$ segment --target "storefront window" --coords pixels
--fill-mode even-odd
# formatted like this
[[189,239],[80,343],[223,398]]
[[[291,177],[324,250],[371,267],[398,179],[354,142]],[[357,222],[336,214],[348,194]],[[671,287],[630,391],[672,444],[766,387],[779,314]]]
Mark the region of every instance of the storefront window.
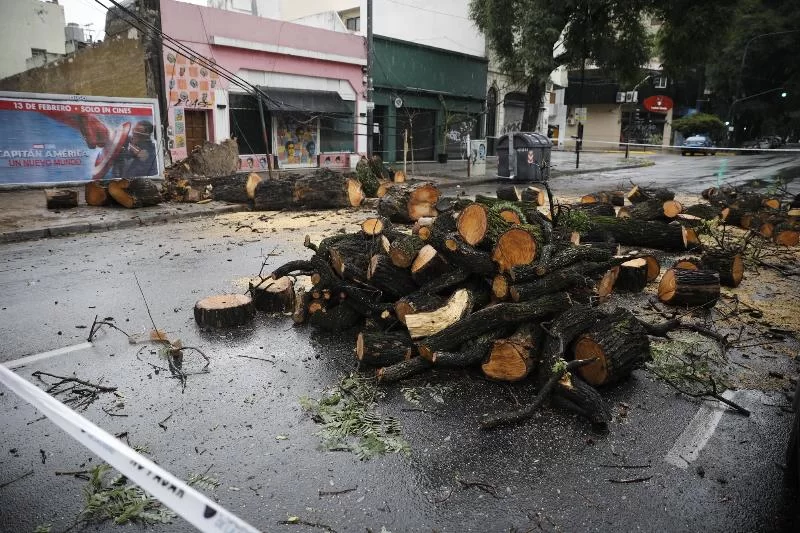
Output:
[[320,152],[354,152],[354,118],[349,115],[338,115],[325,117],[320,119]]

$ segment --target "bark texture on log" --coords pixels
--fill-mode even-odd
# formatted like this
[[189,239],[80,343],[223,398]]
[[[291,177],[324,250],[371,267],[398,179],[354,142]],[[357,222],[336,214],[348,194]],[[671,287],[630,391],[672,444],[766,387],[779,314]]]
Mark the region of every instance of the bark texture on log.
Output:
[[291,278],[285,276],[274,279],[255,279],[249,283],[249,289],[255,308],[266,313],[283,313],[293,310],[295,305],[295,293],[294,284]]
[[356,345],[356,354],[359,361],[367,365],[380,367],[392,365],[416,356],[416,349],[408,333],[400,329],[386,331],[376,328],[368,328],[358,334]]
[[491,275],[498,269],[489,253],[478,249],[464,242],[457,233],[451,233],[445,238],[443,247],[446,259],[452,264],[464,270],[487,276]]
[[666,304],[691,307],[713,307],[719,298],[720,290],[720,278],[717,272],[706,270],[692,270],[671,268],[667,270],[662,277],[658,290],[659,300]]
[[650,200],[658,200],[662,202],[670,200],[674,200],[674,192],[664,188],[646,188],[635,185],[627,195],[627,198],[633,203],[638,203]]
[[260,175],[256,173],[238,174],[218,177],[211,180],[213,200],[224,201],[235,203],[248,203],[254,198],[257,185],[263,180]]
[[436,205],[440,195],[439,190],[431,183],[412,185],[398,185],[390,189],[380,200],[378,204],[378,213],[394,222],[411,223],[423,217],[437,217]]
[[108,194],[118,203],[127,208],[138,208],[152,206],[161,203],[162,199],[159,189],[152,180],[148,178],[138,177],[139,178],[111,180],[108,184]]
[[554,404],[586,418],[594,425],[603,426],[612,420],[611,410],[595,388],[576,375],[571,374],[567,382],[561,380],[554,392],[553,399]]
[[431,336],[418,345],[420,355],[430,360],[435,352],[451,350],[466,341],[505,325],[531,320],[543,319],[571,305],[571,301],[568,295],[564,293],[557,293],[523,303],[501,303],[479,310],[466,318]]
[[414,281],[409,270],[404,268],[400,268],[392,264],[388,256],[381,254],[376,254],[371,257],[367,273],[367,279],[372,286],[382,291],[384,297],[388,296],[395,300],[414,292],[418,287]]
[[391,242],[389,253],[392,263],[396,266],[402,268],[409,268],[419,252],[427,243],[415,235],[409,235],[400,237]]
[[224,294],[211,296],[198,301],[194,307],[194,316],[197,323],[201,326],[216,328],[223,328],[243,325],[251,320],[254,314],[254,306],[251,297],[243,294]]
[[78,203],[78,192],[73,190],[63,189],[45,189],[46,207],[48,209],[64,209],[77,207]]
[[280,174],[271,179],[264,179],[256,185],[253,199],[255,210],[308,209],[323,209],[349,207],[357,207],[364,201],[364,194],[359,181],[355,178],[324,168],[308,175],[298,174]]
[[378,383],[383,384],[396,382],[413,376],[428,370],[431,366],[430,362],[420,357],[414,357],[410,359],[396,364],[380,368],[376,372],[376,376]]
[[630,311],[623,309],[616,309],[601,324],[597,324],[579,337],[575,343],[574,352],[575,359],[597,358],[594,362],[579,369],[578,373],[589,385],[600,386],[616,383],[624,379],[649,357],[650,349],[649,338],[644,328]]
[[672,225],[656,221],[645,221],[626,219],[619,219],[607,217],[592,217],[590,221],[590,230],[586,233],[590,239],[610,236],[620,244],[634,246],[642,246],[670,251],[679,251],[686,250],[697,237],[690,228],[685,228],[679,225]]
[[648,280],[648,265],[646,259],[638,258],[633,260],[622,263],[619,267],[619,273],[615,283],[615,288],[620,291],[629,292],[641,292],[647,284]]
[[729,287],[736,287],[741,283],[744,273],[744,262],[741,254],[737,252],[732,252],[720,249],[706,250],[701,259],[701,264],[704,269],[715,271],[719,274],[720,284]]

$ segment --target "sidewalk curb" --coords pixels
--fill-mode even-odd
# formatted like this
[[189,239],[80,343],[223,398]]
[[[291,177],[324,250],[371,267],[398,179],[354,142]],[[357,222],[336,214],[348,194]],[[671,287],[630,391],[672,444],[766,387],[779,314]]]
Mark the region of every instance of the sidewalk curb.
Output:
[[187,220],[196,218],[226,214],[250,210],[248,206],[241,204],[229,204],[227,205],[215,206],[211,209],[203,211],[167,213],[160,213],[141,217],[135,215],[129,219],[109,222],[80,222],[38,229],[14,230],[0,233],[0,243],[12,243],[78,234],[97,233],[135,227],[157,225],[182,220]]

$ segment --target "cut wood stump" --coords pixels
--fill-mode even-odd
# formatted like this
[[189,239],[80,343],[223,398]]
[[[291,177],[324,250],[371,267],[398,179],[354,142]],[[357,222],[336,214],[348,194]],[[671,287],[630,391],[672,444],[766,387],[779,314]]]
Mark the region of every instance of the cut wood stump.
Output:
[[578,373],[590,385],[599,386],[613,384],[626,378],[649,357],[650,343],[645,329],[631,312],[624,309],[617,309],[604,320],[590,329],[576,340],[574,348],[574,358],[578,360],[596,358],[594,362],[578,369]]
[[532,263],[536,257],[538,245],[535,237],[532,232],[520,227],[514,227],[501,234],[497,240],[492,253],[492,259],[497,265],[498,271],[502,273],[509,272],[514,266],[527,265]]
[[521,200],[524,202],[529,202],[537,206],[544,206],[547,202],[547,198],[545,190],[534,186],[529,186],[522,190],[521,195]]
[[97,181],[89,181],[85,186],[84,194],[87,205],[94,206],[108,206],[111,202],[111,198],[108,194],[106,186],[102,183]]
[[432,245],[425,245],[420,250],[413,262],[411,266],[411,276],[418,285],[422,285],[433,280],[452,269],[452,268],[443,256]]
[[292,311],[295,306],[295,293],[294,284],[291,278],[286,276],[275,279],[256,278],[249,283],[249,289],[255,308],[260,311],[267,313],[282,313]]
[[638,258],[626,262],[619,265],[619,272],[614,286],[618,291],[629,292],[641,292],[646,287],[648,280],[648,265],[646,260],[642,258]]
[[358,334],[356,345],[356,354],[359,361],[367,365],[380,367],[392,365],[412,358],[416,353],[416,349],[408,333],[400,329],[386,331],[376,328],[368,328]]
[[513,185],[500,185],[496,190],[496,195],[499,200],[504,200],[514,202],[518,202],[522,200],[520,191]]
[[632,203],[638,203],[650,200],[658,200],[662,202],[670,200],[674,200],[674,192],[664,188],[646,188],[635,185],[626,196]]
[[238,326],[248,323],[253,317],[255,308],[251,297],[243,294],[222,294],[208,297],[198,301],[194,307],[194,316],[198,325],[206,327],[219,328],[224,328]]
[[719,249],[709,250],[701,257],[701,263],[704,269],[715,271],[719,274],[720,284],[729,287],[737,287],[742,282],[744,271],[744,262],[741,254],[737,252],[731,252]]
[[658,288],[658,296],[660,301],[670,305],[693,307],[713,307],[719,298],[720,290],[720,277],[717,272],[708,270],[693,270],[672,268],[665,271]]
[[513,382],[526,378],[533,369],[537,361],[537,356],[541,349],[542,338],[544,333],[541,328],[526,324],[521,326],[511,337],[494,341],[486,361],[480,366],[484,375],[493,380]]
[[63,189],[45,189],[46,205],[47,209],[64,209],[77,207],[78,203],[78,192],[73,190]]
[[474,246],[482,245],[488,249],[493,249],[501,235],[511,228],[511,224],[503,219],[499,213],[485,205],[477,203],[472,203],[462,210],[457,221],[457,229],[459,234],[467,244]]
[[375,237],[391,230],[391,224],[387,219],[380,217],[374,217],[364,220],[361,224],[361,230],[365,236]]
[[378,213],[393,222],[410,223],[424,217],[437,217],[436,205],[440,195],[439,189],[431,183],[425,183],[416,185],[397,185],[389,190],[380,200],[378,204]]
[[152,206],[161,203],[162,199],[159,189],[151,179],[142,177],[128,179],[119,179],[111,180],[108,184],[108,194],[118,203],[129,209]]

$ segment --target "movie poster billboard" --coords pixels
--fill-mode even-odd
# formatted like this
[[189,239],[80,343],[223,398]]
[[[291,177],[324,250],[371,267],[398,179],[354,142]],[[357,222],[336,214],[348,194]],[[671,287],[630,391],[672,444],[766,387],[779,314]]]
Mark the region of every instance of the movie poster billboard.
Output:
[[40,95],[17,93],[0,93],[0,184],[64,183],[141,176],[159,176],[163,163],[157,140],[158,117],[156,100],[146,99],[125,99],[60,95]]
[[280,114],[273,119],[275,144],[274,149],[280,168],[316,167],[317,159],[319,143],[319,124],[318,119],[296,114]]

